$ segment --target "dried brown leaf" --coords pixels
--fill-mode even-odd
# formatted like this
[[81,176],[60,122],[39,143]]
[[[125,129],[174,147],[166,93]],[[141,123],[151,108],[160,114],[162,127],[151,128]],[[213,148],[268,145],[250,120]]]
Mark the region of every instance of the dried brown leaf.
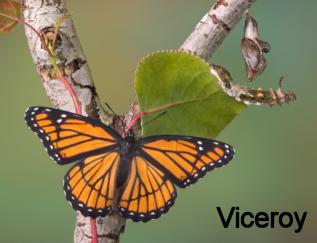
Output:
[[18,22],[13,19],[14,18],[18,19],[20,17],[20,13],[21,7],[20,3],[14,1],[8,0],[0,0],[0,33],[4,33],[11,32],[14,28],[17,23]]

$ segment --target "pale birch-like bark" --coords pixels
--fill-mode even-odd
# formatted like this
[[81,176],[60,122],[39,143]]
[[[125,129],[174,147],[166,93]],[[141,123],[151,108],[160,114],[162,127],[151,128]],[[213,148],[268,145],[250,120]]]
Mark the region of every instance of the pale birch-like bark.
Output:
[[[82,108],[82,114],[97,117],[100,109],[99,102],[86,59],[84,55],[75,31],[71,18],[65,18],[59,30],[59,38],[57,39],[55,52],[57,57],[57,62],[61,67],[62,71],[65,71],[67,79],[73,81],[72,85],[81,104]],[[40,38],[29,28],[25,26],[25,31],[32,57],[38,72],[42,80],[42,83],[49,99],[56,108],[63,109],[69,111],[74,112],[74,105],[70,96],[64,86],[62,82],[58,80],[54,74],[54,70],[48,57],[48,53],[42,46]],[[67,11],[64,1],[54,0],[23,0],[23,20],[33,26],[37,31],[46,33],[54,31],[54,25]]]
[[[67,76],[66,77],[71,83],[81,104],[82,113],[91,117],[101,119],[107,123],[121,130],[123,125],[112,124],[112,118],[103,114],[88,65],[87,61],[84,55],[71,18],[66,18],[62,23],[59,33],[59,37],[55,52],[58,59],[58,63]],[[180,49],[186,51],[193,53],[205,59],[209,59],[227,35],[240,20],[249,7],[254,0],[219,0],[203,18],[199,23]],[[58,80],[54,74],[53,68],[49,60],[47,52],[41,47],[41,43],[36,34],[32,32],[29,28],[25,27],[25,31],[32,57],[37,70],[42,80],[42,84],[49,99],[56,108],[74,112],[74,106],[72,100],[62,82]],[[24,21],[30,24],[38,31],[51,32],[57,20],[68,11],[64,0],[23,0],[23,15]],[[125,220],[117,214],[114,209],[108,217],[97,219],[98,243],[112,243],[119,242],[119,237],[124,228]],[[89,218],[84,217],[78,213],[77,216],[74,237],[74,243],[90,243],[91,239],[91,230]],[[125,117],[126,125],[133,115],[138,114],[138,108],[137,104],[133,104],[130,110]]]
[[256,0],[218,0],[212,7],[204,16],[197,25],[194,30],[185,41],[179,49],[190,52],[206,60],[210,58],[214,52],[220,45],[225,38],[231,31],[234,27],[241,19],[255,1]]
[[[102,120],[109,125],[112,125],[112,117],[106,116],[102,111],[89,68],[78,38],[71,18],[65,18],[58,32],[59,39],[57,39],[55,52],[57,59],[57,63],[65,74],[67,79],[69,80],[75,91],[78,99],[81,104],[82,114],[98,119]],[[25,31],[32,57],[37,70],[42,80],[42,84],[49,99],[54,107],[68,111],[73,112],[75,111],[73,102],[63,83],[57,79],[52,65],[47,52],[43,47],[39,37],[29,28],[25,26]],[[54,31],[54,25],[62,16],[68,12],[65,2],[61,0],[23,0],[23,20],[33,26],[37,31],[46,33]],[[114,210],[109,217],[101,219],[97,219],[97,226],[99,242],[118,242],[118,238],[125,224],[125,220]],[[77,214],[74,236],[74,242],[78,243],[91,242],[91,235],[90,218],[84,217],[79,213]]]

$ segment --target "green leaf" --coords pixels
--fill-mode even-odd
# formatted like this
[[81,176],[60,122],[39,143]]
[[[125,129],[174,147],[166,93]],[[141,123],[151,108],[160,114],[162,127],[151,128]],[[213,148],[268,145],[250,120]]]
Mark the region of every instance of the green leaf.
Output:
[[17,23],[18,22],[13,19],[19,19],[20,15],[20,10],[21,6],[20,3],[14,1],[8,0],[0,0],[0,33],[5,33],[9,32],[13,30]]
[[[224,93],[218,82],[217,78],[211,74],[209,64],[194,55],[182,52],[168,52],[157,52],[143,59],[139,64],[136,73],[135,86],[140,106],[140,111],[150,113],[142,116],[142,124],[148,123],[142,127],[142,136],[146,137],[151,135],[168,134],[189,135],[210,138],[215,138],[224,128],[230,121],[244,110],[246,106],[242,103]],[[163,111],[167,111],[164,115],[159,116]]]

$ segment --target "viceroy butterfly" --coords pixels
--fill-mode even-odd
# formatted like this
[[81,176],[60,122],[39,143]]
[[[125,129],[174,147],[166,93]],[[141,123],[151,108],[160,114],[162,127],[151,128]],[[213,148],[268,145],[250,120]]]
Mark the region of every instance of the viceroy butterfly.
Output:
[[76,162],[74,166],[68,171],[64,179],[64,189],[67,199],[75,210],[79,210],[83,215],[93,218],[106,216],[113,206],[117,207],[121,215],[134,221],[146,221],[157,218],[162,214],[167,212],[174,203],[176,196],[175,185],[182,188],[186,187],[194,183],[208,172],[227,163],[233,158],[234,150],[231,146],[219,141],[190,136],[166,135],[153,136],[137,140],[131,130],[123,139],[116,131],[97,120],[57,109],[42,107],[29,107],[25,114],[25,119],[28,126],[38,135],[51,158],[59,164],[63,165]]

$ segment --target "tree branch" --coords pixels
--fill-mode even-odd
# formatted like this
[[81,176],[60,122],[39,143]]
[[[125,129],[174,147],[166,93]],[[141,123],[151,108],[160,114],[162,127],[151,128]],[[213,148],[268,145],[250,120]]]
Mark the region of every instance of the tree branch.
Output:
[[[102,110],[95,89],[87,62],[82,50],[73,25],[71,18],[66,18],[62,23],[58,33],[55,49],[55,53],[57,58],[57,64],[68,80],[70,80],[78,98],[82,106],[82,113],[98,119]],[[58,80],[52,64],[50,61],[47,51],[43,46],[39,37],[29,28],[25,27],[25,31],[32,57],[37,70],[42,80],[42,83],[48,97],[54,106],[60,109],[74,112],[74,105],[69,94],[60,80]],[[64,2],[59,0],[24,0],[22,13],[25,22],[33,26],[39,32],[48,35],[54,33],[54,25],[67,11],[66,7]]]
[[[114,117],[104,112],[100,104],[89,68],[78,38],[71,18],[66,18],[62,23],[59,29],[55,44],[55,52],[57,59],[57,64],[71,84],[81,105],[82,110],[82,114],[101,120],[121,132],[123,128],[139,111],[137,103],[132,104],[130,110],[124,117],[124,124],[117,123]],[[190,52],[208,60],[227,35],[240,20],[245,12],[251,5],[254,0],[219,0],[203,18],[198,24],[193,32],[179,49]],[[74,105],[72,99],[64,85],[58,78],[50,61],[47,51],[43,47],[39,38],[31,29],[25,27],[25,31],[32,57],[37,70],[42,80],[42,84],[48,97],[54,106],[54,107],[68,111],[74,112]],[[24,21],[31,25],[39,32],[47,35],[54,34],[54,25],[60,18],[68,12],[65,1],[61,0],[23,0],[23,10],[22,10]],[[105,218],[97,218],[98,243],[113,242],[119,242],[119,235],[123,232],[125,221],[115,209]],[[79,243],[90,243],[92,238],[89,218],[84,217],[78,212],[76,222],[76,226],[74,236],[74,242]]]
[[185,51],[190,52],[206,60],[208,60],[230,32],[241,19],[246,11],[248,10],[255,1],[256,0],[218,0],[212,7],[208,13],[202,18],[193,31],[179,49]]
[[[103,112],[86,59],[83,52],[72,21],[69,17],[64,19],[59,28],[57,37],[55,36],[54,27],[57,21],[68,12],[65,2],[60,0],[24,0],[22,12],[24,21],[30,25],[38,32],[48,36],[54,36],[55,42],[55,55],[57,58],[56,62],[63,74],[71,84],[77,98],[81,105],[82,114],[96,119],[100,119],[107,124],[114,126],[112,116]],[[25,25],[25,31],[32,57],[38,73],[42,80],[42,84],[49,99],[54,107],[71,112],[75,112],[74,103],[64,83],[59,79],[51,62],[47,51],[38,35],[29,27]],[[126,221],[114,210],[109,217],[102,219],[97,219],[97,227],[99,242],[118,242],[118,238]],[[90,218],[85,217],[78,213],[74,235],[74,242],[90,242],[92,238],[90,223]]]

